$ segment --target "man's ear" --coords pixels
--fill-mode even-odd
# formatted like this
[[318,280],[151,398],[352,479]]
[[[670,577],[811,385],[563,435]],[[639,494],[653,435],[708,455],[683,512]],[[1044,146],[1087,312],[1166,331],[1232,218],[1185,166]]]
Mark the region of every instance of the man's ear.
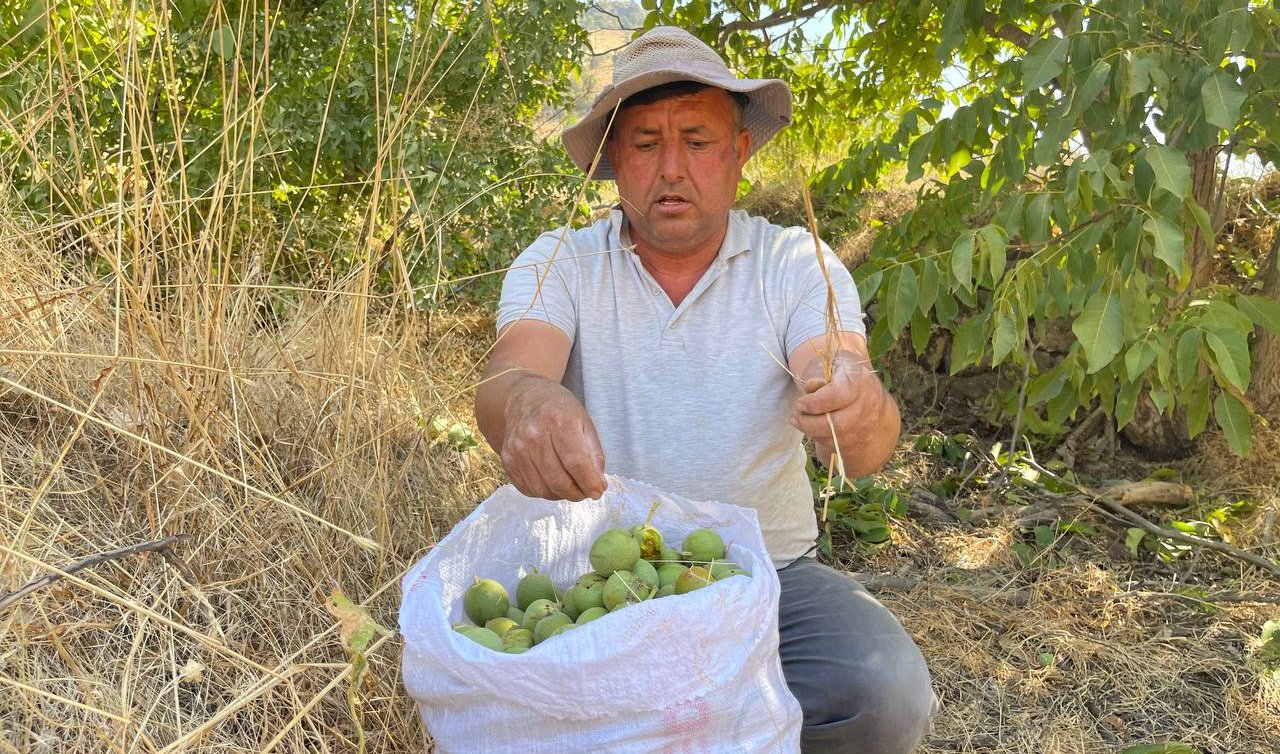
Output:
[[616,136],[611,132],[604,134],[602,148],[605,157],[616,173],[618,163],[616,159],[617,145],[617,141]]
[[750,152],[751,135],[748,129],[742,128],[737,137],[738,161],[739,169],[742,169]]

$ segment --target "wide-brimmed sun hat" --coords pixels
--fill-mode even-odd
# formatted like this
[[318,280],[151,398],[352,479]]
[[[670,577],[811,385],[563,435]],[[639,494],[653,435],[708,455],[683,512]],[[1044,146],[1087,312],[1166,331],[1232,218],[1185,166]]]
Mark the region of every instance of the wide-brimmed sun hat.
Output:
[[[627,98],[639,92],[672,82],[691,81],[746,95],[748,100],[743,109],[743,125],[750,133],[750,154],[755,152],[791,120],[791,93],[787,83],[776,79],[747,79],[736,76],[714,50],[688,32],[675,27],[659,26],[646,32],[619,51],[614,61],[613,82],[597,96],[590,112],[578,123],[564,131],[561,138],[572,160],[589,178],[602,180],[615,178],[613,167],[602,144],[615,110]],[[601,157],[593,174],[589,170],[599,150]]]

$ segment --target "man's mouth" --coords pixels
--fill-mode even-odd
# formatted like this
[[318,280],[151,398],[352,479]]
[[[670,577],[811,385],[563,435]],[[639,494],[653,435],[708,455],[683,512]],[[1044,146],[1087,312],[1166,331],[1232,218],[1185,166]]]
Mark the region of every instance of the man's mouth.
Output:
[[658,197],[655,203],[657,206],[667,208],[676,208],[688,204],[688,200],[681,195],[665,194]]

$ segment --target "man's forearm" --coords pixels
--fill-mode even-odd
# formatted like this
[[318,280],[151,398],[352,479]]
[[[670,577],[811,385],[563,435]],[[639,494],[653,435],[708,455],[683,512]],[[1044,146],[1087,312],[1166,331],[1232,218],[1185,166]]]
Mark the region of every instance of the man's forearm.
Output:
[[524,369],[514,367],[504,368],[491,365],[477,391],[475,406],[476,421],[481,431],[495,452],[500,454],[506,435],[506,407],[514,392],[523,389],[529,380],[538,380],[549,381]]

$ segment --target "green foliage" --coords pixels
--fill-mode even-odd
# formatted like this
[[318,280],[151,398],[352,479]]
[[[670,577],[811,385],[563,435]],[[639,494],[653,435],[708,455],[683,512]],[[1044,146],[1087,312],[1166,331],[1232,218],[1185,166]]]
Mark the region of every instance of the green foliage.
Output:
[[1161,742],[1163,743],[1133,745],[1121,750],[1120,754],[1202,754],[1200,749],[1181,742]]
[[1040,524],[1023,531],[1023,540],[1012,543],[1012,549],[1016,558],[1023,567],[1038,570],[1048,570],[1060,567],[1065,559],[1071,558],[1072,550],[1072,539],[1076,536],[1093,536],[1097,530],[1089,524],[1081,521],[1060,521],[1049,524]]
[[864,477],[853,480],[834,478],[827,469],[816,464],[810,459],[807,468],[822,529],[819,536],[819,548],[828,557],[833,554],[832,532],[841,531],[849,534],[860,548],[871,548],[888,542],[891,537],[889,518],[905,516],[906,506],[894,490],[878,485],[873,477]]
[[[811,183],[833,209],[851,205],[891,169],[902,164],[918,187],[918,205],[878,234],[869,259],[854,272],[865,301],[875,296],[880,310],[868,337],[875,353],[906,335],[919,353],[935,329],[951,331],[950,371],[1008,362],[1029,369],[1027,423],[1063,427],[1081,408],[1100,405],[1122,426],[1133,418],[1138,400],[1148,399],[1165,414],[1185,409],[1188,436],[1195,437],[1213,417],[1236,453],[1248,453],[1252,415],[1244,396],[1252,381],[1250,339],[1256,326],[1280,333],[1279,307],[1212,278],[1221,153],[1273,162],[1280,156],[1280,11],[1244,0],[1209,3],[1104,1],[1070,4],[1035,0],[1013,3],[869,0],[810,5],[774,0],[731,3],[649,3],[649,23],[676,21],[723,45],[733,62],[749,74],[784,76],[796,88],[800,134],[818,144],[825,129],[843,129],[855,137],[845,157],[820,170]],[[1068,323],[1077,340],[1052,363],[1032,359],[1033,349],[1057,323]],[[802,22],[818,7],[828,8],[831,32],[812,39]],[[809,77],[792,58],[802,50],[819,73]]]
[[264,225],[286,241],[267,263],[283,281],[307,282],[316,274],[340,274],[368,262],[385,277],[416,285],[498,270],[535,234],[570,217],[581,181],[557,145],[540,140],[534,130],[543,107],[564,105],[587,42],[574,0],[441,2],[422,10],[389,0],[319,0],[263,4],[184,0],[138,2],[134,10],[93,0],[21,0],[15,10],[0,11],[0,38],[16,40],[0,51],[0,177],[30,209],[55,221],[76,217],[89,233],[120,203],[157,201],[181,216],[174,222],[196,233],[232,205],[251,227],[236,228],[232,246],[249,255]]
[[1252,663],[1258,672],[1280,682],[1280,620],[1268,620],[1263,624],[1260,637],[1261,643],[1257,650],[1252,654]]
[[427,437],[430,442],[444,444],[461,453],[479,445],[479,441],[475,433],[469,425],[441,416],[436,416],[431,419],[427,427]]
[[[1231,521],[1252,511],[1255,505],[1251,500],[1238,499],[1206,510],[1203,506],[1196,510],[1182,512],[1181,517],[1162,524],[1167,528],[1205,539],[1225,540],[1224,531]],[[1140,557],[1140,551],[1149,551],[1164,562],[1172,562],[1194,551],[1194,546],[1188,543],[1154,535],[1140,528],[1133,527],[1127,530],[1125,545],[1135,558]]]

